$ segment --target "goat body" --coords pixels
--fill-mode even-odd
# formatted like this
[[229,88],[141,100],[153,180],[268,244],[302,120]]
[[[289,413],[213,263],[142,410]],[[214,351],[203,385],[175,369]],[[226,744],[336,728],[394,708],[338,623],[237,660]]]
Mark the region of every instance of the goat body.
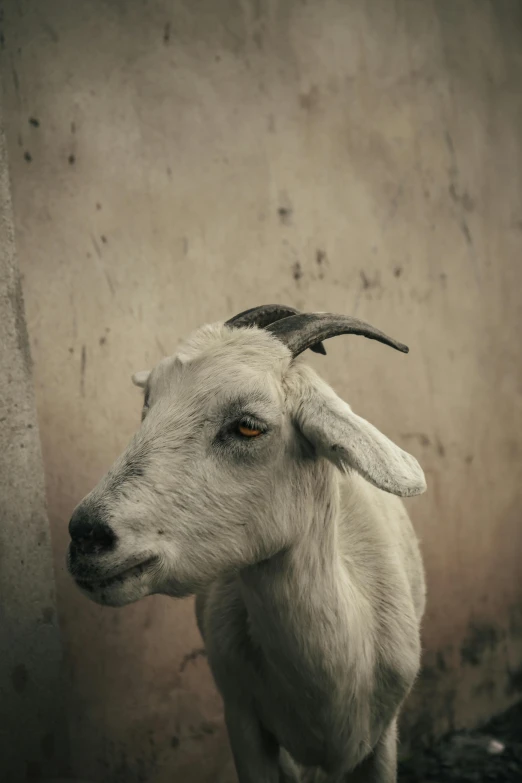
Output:
[[[104,605],[121,606],[156,592],[178,597],[196,594],[196,615],[213,675],[224,701],[226,723],[240,783],[293,783],[300,781],[393,783],[396,779],[396,721],[401,706],[418,673],[420,657],[420,626],[425,600],[424,576],[417,540],[400,497],[424,492],[424,476],[418,462],[354,412],[296,356],[308,347],[324,352],[321,341],[335,333],[353,331],[407,350],[370,326],[338,316],[289,316],[287,307],[278,332],[218,324],[201,328],[172,356],[133,380],[145,389],[142,425],[121,457],[76,509],[70,523],[69,570],[86,596]],[[263,323],[276,317],[271,310]]]

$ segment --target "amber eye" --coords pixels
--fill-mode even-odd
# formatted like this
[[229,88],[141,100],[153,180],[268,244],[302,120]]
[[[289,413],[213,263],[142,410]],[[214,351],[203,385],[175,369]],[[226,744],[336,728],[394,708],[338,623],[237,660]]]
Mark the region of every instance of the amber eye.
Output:
[[238,427],[238,431],[241,435],[245,437],[252,438],[256,437],[262,434],[262,430],[250,427],[241,423]]

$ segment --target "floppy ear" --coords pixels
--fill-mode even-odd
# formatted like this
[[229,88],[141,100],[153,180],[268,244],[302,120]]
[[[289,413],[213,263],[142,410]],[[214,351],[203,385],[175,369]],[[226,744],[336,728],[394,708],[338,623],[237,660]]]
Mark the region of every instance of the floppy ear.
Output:
[[426,482],[422,468],[414,457],[397,446],[369,422],[353,413],[349,405],[343,401],[325,384],[320,381],[313,384],[301,401],[297,415],[297,423],[303,434],[315,447],[317,452],[328,459],[343,471],[350,466],[369,482],[380,489],[398,496],[405,497],[423,493],[426,489]]

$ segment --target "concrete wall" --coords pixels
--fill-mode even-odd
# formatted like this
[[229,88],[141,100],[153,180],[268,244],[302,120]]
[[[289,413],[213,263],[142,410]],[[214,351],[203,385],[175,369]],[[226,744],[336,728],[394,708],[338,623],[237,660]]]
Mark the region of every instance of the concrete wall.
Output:
[[21,255],[58,579],[59,603],[71,686],[70,713],[76,769],[97,780],[211,783],[229,761],[219,705],[202,655],[189,601],[176,603],[158,596],[118,612],[93,606],[75,591],[63,568],[69,513],[122,449],[139,421],[140,398],[128,379],[132,371],[152,366],[194,327],[266,300],[357,314],[411,345],[408,359],[358,338],[333,340],[326,360],[310,359],[355,409],[420,458],[429,479],[429,493],[409,503],[422,542],[429,582],[429,604],[425,624],[426,670],[411,701],[405,736],[422,737],[478,721],[511,702],[522,689],[522,525],[522,371],[519,336],[522,325],[522,10],[519,2],[454,0],[259,2],[247,0],[147,1],[28,0],[7,3],[2,69],[9,110],[7,126],[13,169],[15,215]]
[[14,783],[65,773],[67,766],[67,746],[61,668],[62,657],[58,624],[49,527],[46,511],[43,469],[31,373],[31,359],[13,233],[13,223],[3,122],[2,96],[0,91],[0,594],[0,779]]

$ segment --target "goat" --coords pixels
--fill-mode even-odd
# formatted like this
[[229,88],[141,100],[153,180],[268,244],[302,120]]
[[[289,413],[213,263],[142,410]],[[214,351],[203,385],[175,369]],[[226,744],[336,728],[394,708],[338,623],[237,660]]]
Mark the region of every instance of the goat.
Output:
[[303,314],[285,306],[269,305],[243,312],[228,322],[203,326],[189,337],[175,356],[163,359],[151,372],[135,373],[133,382],[144,389],[142,424],[126,450],[75,510],[69,525],[68,569],[81,590],[91,599],[106,606],[121,606],[158,592],[175,598],[196,594],[196,616],[216,684],[223,698],[226,726],[240,783],[291,783],[301,781],[392,783],[397,777],[397,717],[420,666],[420,626],[425,604],[424,572],[418,542],[400,497],[422,493],[427,486],[419,463],[355,413],[298,357],[308,348],[324,354],[323,339],[354,332],[406,352],[408,348],[356,318],[321,313]]

